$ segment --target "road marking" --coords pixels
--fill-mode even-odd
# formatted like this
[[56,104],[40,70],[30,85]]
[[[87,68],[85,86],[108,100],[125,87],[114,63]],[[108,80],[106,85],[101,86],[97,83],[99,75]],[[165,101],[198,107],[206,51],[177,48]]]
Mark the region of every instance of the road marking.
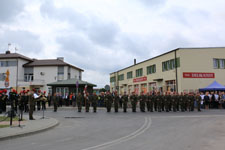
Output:
[[142,125],[143,126],[132,133],[128,135],[115,140],[111,141],[98,145],[82,149],[83,150],[97,150],[102,149],[115,145],[120,144],[120,143],[128,141],[140,135],[150,128],[151,124],[151,118],[149,117],[145,117],[145,123]]
[[154,116],[151,118],[205,118],[218,117],[225,117],[225,115],[196,115],[198,116],[193,115],[191,116]]

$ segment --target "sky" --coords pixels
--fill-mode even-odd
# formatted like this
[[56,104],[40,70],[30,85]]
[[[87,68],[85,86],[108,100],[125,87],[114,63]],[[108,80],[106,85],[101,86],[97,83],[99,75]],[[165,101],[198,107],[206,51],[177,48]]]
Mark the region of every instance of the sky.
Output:
[[11,43],[10,50],[15,53],[15,46],[18,53],[34,58],[43,59],[53,59],[59,57],[64,57],[65,61],[83,69],[83,80],[96,84],[100,89],[109,83],[109,74],[120,69],[124,68],[133,64],[134,59],[137,59],[137,63],[179,47],[225,47],[225,0],[124,0],[31,0],[0,0],[0,53],[5,52],[8,48],[8,43]]

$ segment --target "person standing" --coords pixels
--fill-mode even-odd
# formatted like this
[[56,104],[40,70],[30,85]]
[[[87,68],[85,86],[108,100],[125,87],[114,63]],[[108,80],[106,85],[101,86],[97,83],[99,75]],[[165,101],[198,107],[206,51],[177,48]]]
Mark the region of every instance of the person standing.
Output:
[[122,95],[123,108],[123,112],[127,112],[127,108],[128,98],[128,94],[127,96],[126,92],[125,90],[123,97]]
[[136,97],[135,92],[132,92],[132,96],[131,94],[130,99],[132,107],[132,112],[136,112],[137,99],[137,95]]
[[91,97],[88,92],[87,92],[85,96],[84,95],[85,105],[85,111],[88,112],[89,112],[90,105],[91,99]]
[[48,107],[50,107],[52,102],[52,97],[50,93],[48,93],[47,99],[48,103]]
[[146,96],[145,96],[143,91],[142,91],[140,96],[138,98],[140,105],[140,110],[141,112],[145,112],[145,106],[146,100]]
[[199,93],[200,92],[198,92],[195,99],[196,99],[197,104],[197,108],[200,113],[201,110],[201,101],[202,99]]
[[98,97],[96,94],[96,92],[94,92],[91,100],[92,100],[92,102],[93,112],[96,113],[97,111]]
[[207,91],[206,94],[204,97],[205,109],[209,109],[210,101],[209,93]]
[[29,94],[29,101],[28,99],[29,107],[29,120],[35,120],[33,117],[33,113],[35,105],[35,98],[38,98],[37,95],[35,95],[34,91],[30,91],[32,92]]
[[76,99],[78,110],[78,112],[81,112],[82,108],[83,98],[80,92],[79,92],[77,96],[76,95]]
[[106,96],[105,97],[105,105],[107,109],[107,112],[111,112],[112,100],[113,102],[112,96],[110,92],[107,92]]
[[146,102],[147,110],[149,113],[150,109],[150,94],[148,92],[146,96]]
[[115,91],[113,99],[114,104],[114,108],[115,112],[118,112],[119,106],[120,97],[118,96],[117,91]]
[[58,112],[57,111],[59,101],[59,97],[57,93],[54,93],[52,99],[54,108],[54,112]]
[[76,107],[76,96],[74,92],[72,96],[72,101],[73,107]]

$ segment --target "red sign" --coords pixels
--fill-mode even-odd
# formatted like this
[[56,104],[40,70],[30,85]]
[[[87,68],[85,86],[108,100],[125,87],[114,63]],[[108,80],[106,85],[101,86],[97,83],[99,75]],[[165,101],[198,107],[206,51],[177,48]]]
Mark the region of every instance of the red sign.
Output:
[[133,82],[140,82],[148,80],[147,79],[146,75],[145,77],[142,77],[133,79]]
[[183,78],[215,78],[215,73],[206,73],[192,72],[183,72]]

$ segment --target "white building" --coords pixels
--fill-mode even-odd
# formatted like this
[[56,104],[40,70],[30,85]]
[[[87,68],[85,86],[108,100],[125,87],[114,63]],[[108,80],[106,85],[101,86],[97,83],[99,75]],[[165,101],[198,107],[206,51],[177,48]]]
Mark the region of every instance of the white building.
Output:
[[[67,80],[73,78],[77,79],[82,80],[82,73],[84,70],[72,65],[65,62],[63,57],[60,57],[56,59],[43,59],[45,60],[32,59],[17,53],[10,53],[10,51],[6,51],[5,53],[1,53],[0,56],[0,89],[8,88],[12,88],[17,89],[18,92],[22,90],[41,89],[39,90],[46,91],[47,93],[52,91],[51,87],[46,86],[49,83],[56,82],[62,80]],[[9,72],[9,81],[10,82],[6,83],[7,73],[7,69]]]

